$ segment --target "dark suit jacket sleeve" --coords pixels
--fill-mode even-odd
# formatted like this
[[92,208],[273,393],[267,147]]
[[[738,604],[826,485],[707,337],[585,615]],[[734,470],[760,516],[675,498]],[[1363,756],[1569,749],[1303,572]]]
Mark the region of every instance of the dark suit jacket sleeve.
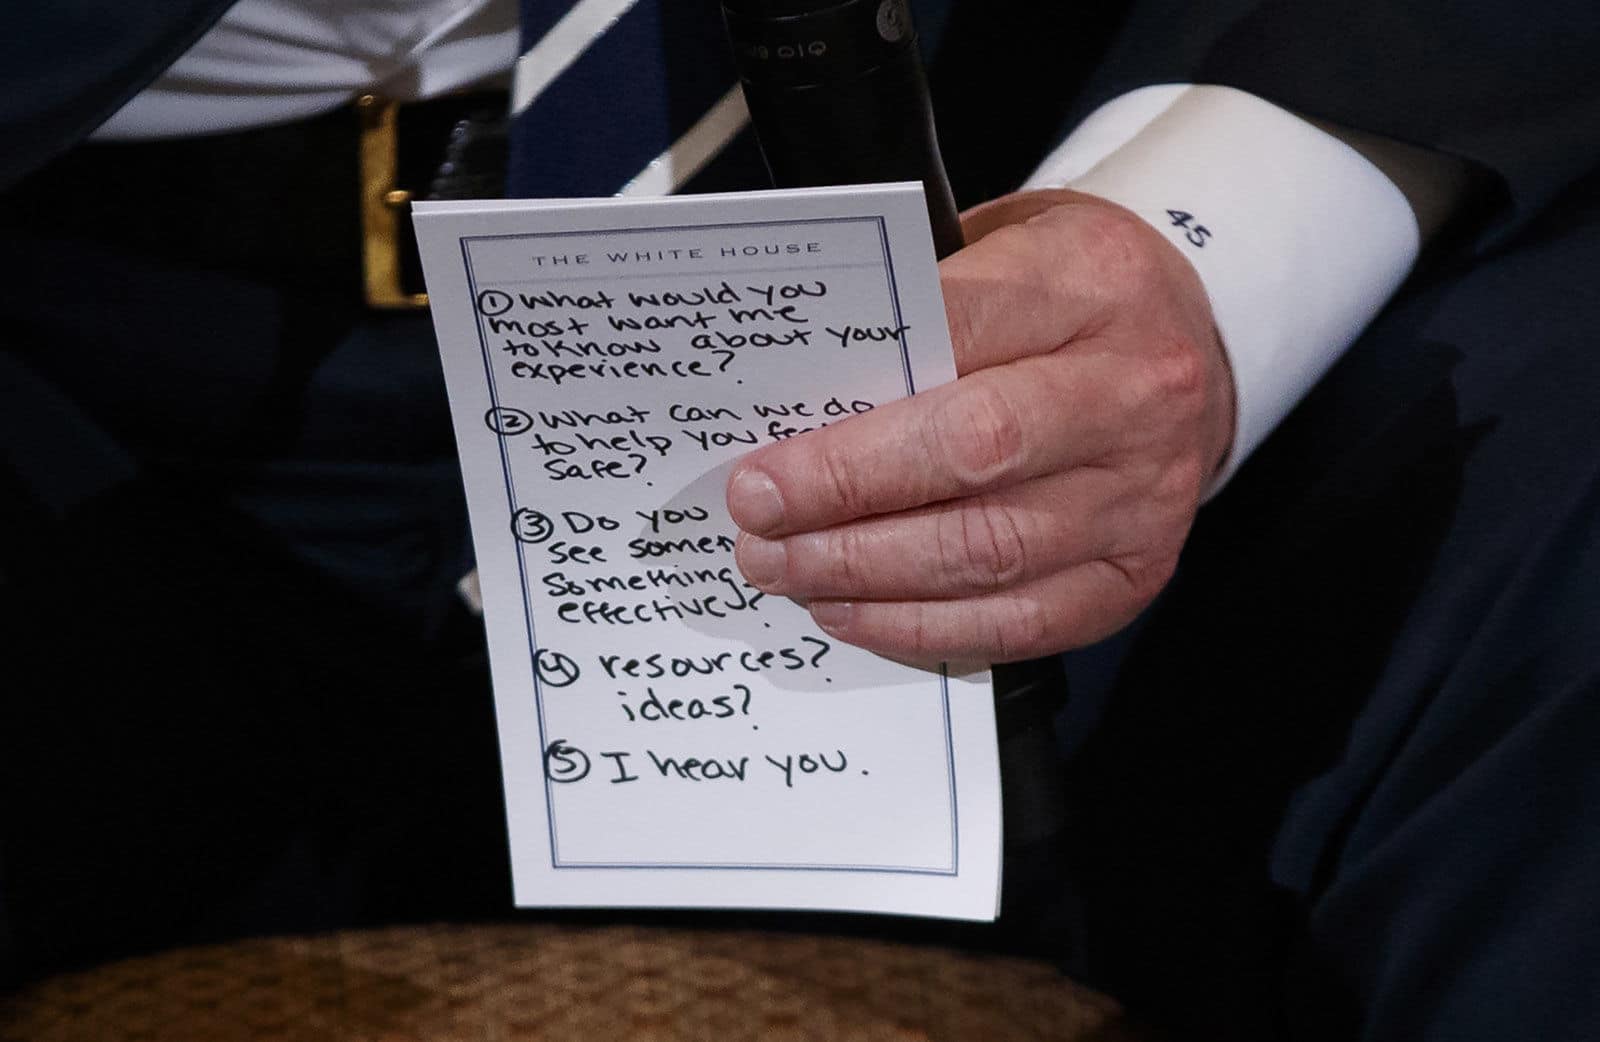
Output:
[[226,9],[233,0],[177,0],[156,4],[128,3],[115,0],[51,0],[0,4],[0,142],[0,190],[87,135],[182,54]]
[[1600,169],[1600,5],[1591,0],[1558,0],[1520,5],[1488,0],[1355,0],[1349,3],[1315,3],[1304,0],[1211,0],[1203,5],[1173,0],[1146,0],[1132,5],[1073,116],[1074,121],[1102,102],[1143,84],[1163,82],[1215,83],[1237,87],[1293,111],[1467,158],[1495,174],[1508,201],[1481,241],[1488,245],[1521,228],[1567,188]]

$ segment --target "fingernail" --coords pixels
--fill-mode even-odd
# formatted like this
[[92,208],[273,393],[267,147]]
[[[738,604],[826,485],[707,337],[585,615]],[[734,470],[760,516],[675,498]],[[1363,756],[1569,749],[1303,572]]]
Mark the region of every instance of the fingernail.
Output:
[[760,534],[776,529],[783,519],[783,502],[777,487],[769,476],[757,469],[744,469],[735,474],[730,482],[727,497],[728,508],[734,522],[745,531]]
[[809,607],[810,614],[816,623],[825,630],[833,631],[845,629],[853,614],[854,606],[852,602],[844,601],[822,601],[812,603]]
[[752,583],[768,592],[777,592],[786,571],[786,550],[782,541],[768,540],[742,532],[736,541],[735,558],[741,571]]

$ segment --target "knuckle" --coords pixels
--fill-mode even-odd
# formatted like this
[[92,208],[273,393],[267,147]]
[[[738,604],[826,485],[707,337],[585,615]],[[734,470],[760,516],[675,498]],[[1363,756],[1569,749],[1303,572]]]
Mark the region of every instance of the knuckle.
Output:
[[1194,509],[1204,491],[1208,475],[1208,469],[1198,455],[1186,452],[1166,469],[1159,492],[1162,497],[1175,505],[1186,514]]
[[993,612],[994,624],[993,643],[997,661],[1014,661],[1034,656],[1048,645],[1051,613],[1037,597],[1020,597],[1009,600],[1004,608]]
[[1202,399],[1206,387],[1207,371],[1204,354],[1194,339],[1174,335],[1161,345],[1154,358],[1156,381],[1164,394],[1168,399],[1196,403]]
[[937,646],[926,606],[919,605],[909,615],[906,622],[905,637],[905,647],[910,654],[917,657],[931,657],[943,655],[943,649]]
[[1151,249],[1150,230],[1140,217],[1121,208],[1097,207],[1086,218],[1083,233],[1086,246],[1106,280],[1125,285],[1142,286],[1154,277],[1158,266],[1156,251]]
[[1203,353],[1193,340],[1177,335],[1170,335],[1157,340],[1135,366],[1126,385],[1134,409],[1158,410],[1170,423],[1187,424],[1199,419],[1203,411],[1208,373]]
[[818,468],[825,494],[844,511],[852,515],[869,512],[866,487],[858,468],[849,456],[834,448],[828,448],[818,456]]
[[1175,571],[1178,558],[1176,553],[1160,552],[1152,555],[1143,555],[1138,558],[1124,558],[1112,563],[1123,576],[1136,603],[1143,605],[1153,599],[1169,582]]
[[864,546],[862,535],[854,526],[845,526],[828,531],[823,552],[825,557],[823,566],[829,579],[836,588],[843,590],[853,590],[864,584],[869,577],[865,566],[872,558]]
[[992,591],[1009,587],[1020,581],[1027,573],[1026,547],[1021,529],[1011,512],[1002,507],[981,501],[973,501],[947,513],[939,531],[939,558],[947,570],[958,578],[964,588]]
[[950,397],[933,418],[935,449],[947,462],[953,478],[962,489],[977,490],[1013,473],[1021,462],[1024,440],[1024,427],[1013,404],[991,383],[973,382]]

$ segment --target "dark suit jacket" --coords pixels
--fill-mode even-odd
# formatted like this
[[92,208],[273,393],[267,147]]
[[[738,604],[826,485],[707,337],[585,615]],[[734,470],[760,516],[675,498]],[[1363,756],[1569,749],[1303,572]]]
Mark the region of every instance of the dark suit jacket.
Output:
[[145,9],[99,0],[74,0],[63,4],[33,5],[11,9],[0,18],[0,128],[9,144],[0,158],[0,185],[5,185],[81,140],[177,58],[231,6],[232,0],[180,0]]

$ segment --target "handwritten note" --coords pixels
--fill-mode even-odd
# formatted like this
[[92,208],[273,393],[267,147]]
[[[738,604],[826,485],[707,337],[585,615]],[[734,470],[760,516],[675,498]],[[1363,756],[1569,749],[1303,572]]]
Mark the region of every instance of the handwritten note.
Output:
[[1000,857],[998,774],[989,677],[951,677],[900,666],[828,638],[796,604],[755,591],[735,568],[723,487],[734,460],[756,447],[796,436],[955,377],[920,186],[903,185],[649,200],[419,204],[415,217],[467,483],[496,694],[517,900],[522,905],[749,907],[860,910],[986,919],[995,915]]

